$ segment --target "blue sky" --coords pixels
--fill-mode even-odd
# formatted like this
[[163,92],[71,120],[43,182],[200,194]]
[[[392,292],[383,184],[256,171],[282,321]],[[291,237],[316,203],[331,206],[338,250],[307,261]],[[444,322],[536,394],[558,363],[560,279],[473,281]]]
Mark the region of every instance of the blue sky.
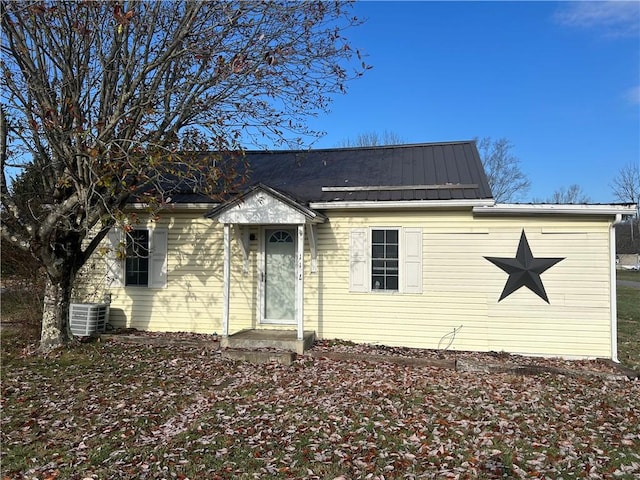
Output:
[[310,126],[328,132],[313,148],[331,148],[361,133],[392,131],[408,143],[473,139],[477,137],[508,138],[514,146],[512,152],[521,160],[521,168],[530,178],[532,186],[524,201],[548,198],[557,189],[578,183],[593,202],[613,202],[610,185],[619,168],[626,164],[640,161],[640,2],[357,2],[353,14],[366,19],[365,24],[348,33],[351,43],[368,55],[366,61],[374,67],[362,78],[351,83],[347,94],[336,98],[329,113],[313,120]]

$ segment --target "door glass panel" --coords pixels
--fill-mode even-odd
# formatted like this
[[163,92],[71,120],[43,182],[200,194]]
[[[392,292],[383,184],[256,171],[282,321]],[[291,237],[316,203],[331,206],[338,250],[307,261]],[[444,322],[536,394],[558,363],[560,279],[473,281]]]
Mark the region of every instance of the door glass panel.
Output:
[[295,321],[295,243],[293,233],[287,230],[266,230],[265,273],[265,321]]

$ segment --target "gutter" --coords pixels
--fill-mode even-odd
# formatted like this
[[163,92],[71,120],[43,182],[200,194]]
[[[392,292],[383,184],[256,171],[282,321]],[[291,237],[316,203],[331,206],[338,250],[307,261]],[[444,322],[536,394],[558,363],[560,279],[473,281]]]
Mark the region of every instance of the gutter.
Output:
[[[217,203],[168,203],[164,205],[159,209],[163,211],[172,210],[209,210],[220,204]],[[126,204],[126,208],[134,210],[148,209],[150,205],[146,203],[137,202],[135,203]]]
[[626,215],[633,215],[636,209],[629,204],[525,204],[496,204],[492,206],[479,206],[473,208],[473,213],[480,215],[548,215],[605,215],[609,216]]
[[610,300],[611,322],[610,320],[611,330],[610,336],[611,338],[611,358],[613,362],[620,363],[618,357],[617,340],[617,279],[616,264],[615,260],[616,256],[616,238],[615,225],[621,223],[622,219],[622,214],[617,214],[614,221],[611,223],[609,235],[610,257]]
[[323,210],[348,209],[385,209],[440,208],[473,208],[474,210],[479,207],[488,207],[494,204],[494,200],[477,200],[455,199],[453,200],[417,200],[395,201],[345,201],[323,202],[310,202],[309,207],[313,209]]

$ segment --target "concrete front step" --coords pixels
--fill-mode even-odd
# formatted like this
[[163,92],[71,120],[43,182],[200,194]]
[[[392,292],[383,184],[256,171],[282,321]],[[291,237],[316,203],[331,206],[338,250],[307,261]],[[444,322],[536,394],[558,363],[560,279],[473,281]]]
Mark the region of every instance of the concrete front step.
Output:
[[222,351],[222,357],[230,360],[247,362],[255,364],[262,364],[275,363],[287,366],[291,366],[297,355],[295,352],[287,352],[259,351],[227,349]]
[[312,346],[315,340],[315,332],[311,331],[304,332],[302,340],[297,339],[297,332],[294,330],[269,330],[256,329],[241,331],[229,336],[221,338],[221,347],[224,349],[240,349],[251,350],[264,348],[268,348],[301,354]]

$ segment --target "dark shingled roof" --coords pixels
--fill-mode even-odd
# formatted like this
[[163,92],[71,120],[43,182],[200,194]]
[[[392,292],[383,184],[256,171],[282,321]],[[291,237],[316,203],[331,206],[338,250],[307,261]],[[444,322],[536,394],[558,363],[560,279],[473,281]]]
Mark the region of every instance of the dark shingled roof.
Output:
[[[304,205],[314,202],[443,200],[472,200],[491,199],[492,195],[475,143],[471,141],[456,142],[294,151],[246,151],[245,155],[249,168],[247,189],[259,184],[265,185],[279,191]],[[202,196],[186,193],[174,195],[174,201],[179,203],[193,201]]]
[[261,183],[283,192],[302,202],[367,201],[408,201],[413,200],[490,199],[492,196],[475,143],[471,141],[460,142],[313,150],[305,151],[250,151],[246,153],[250,171],[249,184]]

